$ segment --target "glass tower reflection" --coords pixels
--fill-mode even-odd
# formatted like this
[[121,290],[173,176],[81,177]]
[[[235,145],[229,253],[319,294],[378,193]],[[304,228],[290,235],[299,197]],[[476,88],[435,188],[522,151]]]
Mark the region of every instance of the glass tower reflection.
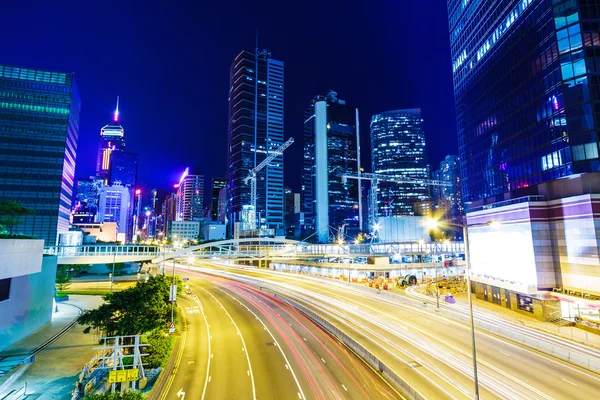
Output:
[[595,2],[548,0],[503,0],[448,0],[449,19],[458,133],[461,176],[463,180],[463,198],[465,202],[486,203],[504,200],[508,191],[515,197],[535,194],[535,185],[570,175],[600,170],[596,128],[600,114],[600,42],[599,15]]

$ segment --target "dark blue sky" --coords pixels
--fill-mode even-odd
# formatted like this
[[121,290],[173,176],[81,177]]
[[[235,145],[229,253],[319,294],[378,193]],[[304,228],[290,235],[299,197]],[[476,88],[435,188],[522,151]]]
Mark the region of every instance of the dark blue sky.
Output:
[[254,48],[255,30],[259,30],[260,47],[271,50],[273,57],[285,61],[285,135],[297,140],[286,152],[285,184],[299,191],[303,110],[314,96],[334,89],[342,99],[360,109],[363,163],[369,165],[369,119],[372,114],[390,109],[421,107],[425,121],[429,161],[435,168],[446,154],[455,153],[457,148],[446,0],[380,0],[348,1],[306,0],[301,2],[275,1],[50,1],[20,0],[3,3],[0,19],[1,63],[75,73],[82,99],[77,166],[77,177],[84,177],[94,173],[99,129],[110,120],[117,94],[121,99],[120,111],[129,150],[140,154],[139,182],[146,191],[154,187],[171,187],[187,165],[205,173],[207,184],[213,176],[224,176],[226,164],[227,102],[230,63],[240,48]]

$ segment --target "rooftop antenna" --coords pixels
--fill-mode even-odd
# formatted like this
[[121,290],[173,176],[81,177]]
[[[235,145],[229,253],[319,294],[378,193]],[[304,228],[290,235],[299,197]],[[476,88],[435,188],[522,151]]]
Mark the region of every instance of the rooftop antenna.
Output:
[[119,117],[119,96],[117,96],[117,100],[116,109],[114,115],[114,121],[117,122]]

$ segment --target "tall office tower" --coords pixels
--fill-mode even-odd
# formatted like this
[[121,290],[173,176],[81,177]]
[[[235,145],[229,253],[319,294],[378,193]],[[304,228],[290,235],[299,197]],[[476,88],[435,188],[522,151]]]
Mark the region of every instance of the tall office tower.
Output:
[[[229,223],[241,222],[243,206],[251,205],[251,193],[250,184],[245,184],[243,180],[253,168],[262,162],[265,157],[283,144],[284,132],[284,62],[272,59],[270,53],[266,51],[255,52],[243,50],[234,59],[230,72],[228,144],[228,164],[227,177],[229,201]],[[283,225],[283,155],[277,157],[266,167],[259,172],[256,177],[257,192],[255,213],[259,228],[282,229]]]
[[211,202],[210,217],[212,221],[217,221],[219,212],[219,194],[220,190],[226,186],[226,180],[223,178],[213,178],[212,181],[211,198]]
[[125,242],[127,237],[129,224],[128,223],[129,213],[128,206],[132,201],[129,197],[129,189],[120,185],[113,185],[111,186],[101,186],[99,194],[99,202],[97,218],[97,222],[117,222],[117,240],[121,242]]
[[176,221],[200,221],[204,219],[203,212],[204,182],[204,175],[193,175],[189,174],[189,168],[187,168],[182,175],[177,190],[177,200]]
[[76,202],[73,213],[73,223],[94,223],[98,208],[99,191],[103,184],[103,180],[93,176],[89,178],[81,178],[77,180],[76,191]]
[[[399,176],[408,178],[423,179],[429,179],[426,157],[425,135],[423,129],[423,122],[420,109],[405,109],[385,112],[372,116],[370,125],[372,170],[375,173]],[[409,183],[400,184],[389,182],[379,182],[377,197],[377,216],[402,216],[415,214],[415,202],[429,201],[429,188],[422,184]]]
[[444,160],[440,162],[440,170],[437,171],[436,178],[432,178],[452,184],[449,186],[439,186],[435,187],[441,194],[441,198],[437,200],[445,200],[450,203],[449,216],[455,223],[462,223],[462,218],[464,214],[464,209],[462,199],[462,192],[460,174],[460,158],[455,155],[447,155]]
[[45,240],[46,245],[55,245],[57,240],[57,232],[68,230],[72,199],[81,102],[73,74],[0,65],[0,149],[0,200],[13,200],[34,211],[33,215],[23,217],[13,231],[28,234]]
[[109,180],[111,160],[111,152],[118,150],[125,150],[124,128],[119,124],[118,97],[117,99],[117,106],[113,117],[113,121],[101,128],[97,158],[96,171],[96,176],[97,176],[105,180],[105,184],[109,184],[108,180]]
[[[472,270],[478,286],[492,286],[480,289],[498,299],[497,292],[504,289],[527,293],[559,286],[576,292],[600,295],[599,236],[595,227],[600,225],[600,215],[594,209],[600,195],[600,164],[598,145],[600,94],[595,52],[599,44],[597,3],[580,0],[533,1],[529,0],[488,0],[478,1],[448,0],[451,51],[463,197],[467,210]],[[485,225],[495,220],[502,224]],[[529,299],[516,304],[525,304]]]
[[344,100],[337,99],[337,92],[331,91],[325,96],[318,96],[313,99],[305,114],[304,135],[304,163],[302,181],[302,198],[305,215],[305,223],[314,227],[319,242],[325,243],[329,241],[330,233],[345,233],[341,236],[355,236],[361,228],[359,193],[357,181],[353,179],[344,180],[340,175],[344,173],[356,174],[360,167],[358,160],[359,146],[359,130],[358,109],[347,105]]

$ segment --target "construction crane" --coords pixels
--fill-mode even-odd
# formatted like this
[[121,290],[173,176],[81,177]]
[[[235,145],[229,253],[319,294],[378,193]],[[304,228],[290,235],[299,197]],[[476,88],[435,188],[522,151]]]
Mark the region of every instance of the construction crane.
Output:
[[251,185],[251,204],[253,207],[255,213],[256,211],[256,202],[257,196],[256,181],[256,177],[257,173],[263,169],[272,161],[277,157],[283,154],[284,150],[286,150],[290,145],[294,143],[294,139],[290,138],[278,148],[274,151],[269,153],[265,159],[251,170],[250,171],[247,177],[243,179],[245,185],[250,181]]
[[340,174],[343,183],[345,184],[348,179],[357,179],[360,187],[360,180],[368,180],[372,182],[371,193],[371,205],[370,210],[373,214],[373,220],[375,220],[377,215],[377,190],[379,181],[390,182],[402,184],[408,183],[409,184],[415,184],[429,186],[440,186],[451,187],[454,183],[444,181],[425,179],[413,178],[400,175],[391,175],[376,173],[363,173],[358,174],[346,173]]

